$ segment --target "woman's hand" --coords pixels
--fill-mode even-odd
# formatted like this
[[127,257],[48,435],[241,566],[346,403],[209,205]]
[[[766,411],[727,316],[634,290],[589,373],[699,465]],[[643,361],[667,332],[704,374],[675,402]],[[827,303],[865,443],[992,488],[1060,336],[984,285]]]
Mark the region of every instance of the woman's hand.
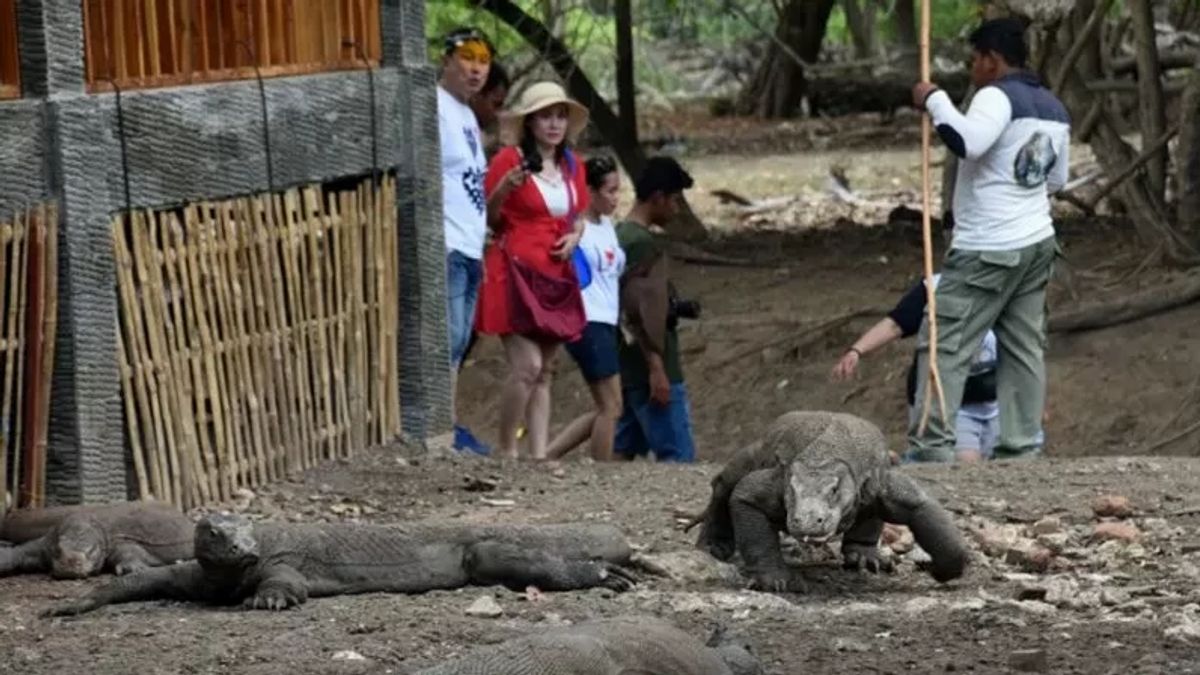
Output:
[[831,379],[835,381],[844,381],[850,379],[855,373],[860,360],[860,353],[856,350],[852,349],[847,351],[835,365],[831,373]]
[[552,256],[561,260],[569,258],[578,244],[583,233],[579,231],[573,231],[559,238],[551,252]]
[[493,194],[497,198],[502,199],[523,183],[528,177],[529,173],[523,166],[519,164],[508,171],[497,184]]

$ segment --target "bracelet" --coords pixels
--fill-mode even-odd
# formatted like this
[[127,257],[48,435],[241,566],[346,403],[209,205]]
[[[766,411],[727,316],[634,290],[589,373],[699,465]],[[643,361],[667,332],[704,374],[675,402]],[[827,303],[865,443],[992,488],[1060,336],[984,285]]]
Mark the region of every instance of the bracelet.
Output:
[[863,357],[863,352],[856,347],[852,345],[846,352],[852,352],[856,354],[860,359]]

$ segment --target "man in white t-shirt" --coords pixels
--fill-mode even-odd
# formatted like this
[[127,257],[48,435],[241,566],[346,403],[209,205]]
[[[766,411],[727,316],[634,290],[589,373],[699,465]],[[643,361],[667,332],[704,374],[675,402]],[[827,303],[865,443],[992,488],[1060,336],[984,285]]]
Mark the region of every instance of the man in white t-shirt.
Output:
[[[938,339],[937,359],[948,419],[955,419],[974,352],[989,328],[998,338],[997,395],[1000,408],[1000,432],[996,458],[1034,456],[1041,451],[1040,431],[1045,399],[1045,294],[1058,250],[1048,196],[1060,190],[1067,180],[1071,121],[1063,104],[1026,67],[1027,53],[1023,24],[1012,18],[985,21],[969,38],[972,46],[972,80],[978,89],[965,115],[959,112],[947,94],[930,83],[919,83],[913,87],[914,104],[928,110],[940,138],[959,159],[953,202],[954,235],[936,292]],[[910,456],[919,461],[947,461],[954,457],[954,427],[943,420],[935,396],[927,429],[921,434],[915,421],[909,428]],[[928,323],[921,329],[917,400],[922,403],[928,383]]]
[[[494,53],[493,47],[480,30],[468,27],[453,30],[444,39],[441,77],[437,88],[442,177],[443,211],[446,247],[448,322],[451,358],[452,406],[456,400],[457,372],[471,336],[479,287],[482,277],[482,258],[486,235],[486,200],[484,192],[484,178],[487,168],[482,133],[476,116],[469,104],[473,96],[479,93],[487,80]],[[491,451],[476,439],[465,427],[456,423],[454,447],[487,455]]]

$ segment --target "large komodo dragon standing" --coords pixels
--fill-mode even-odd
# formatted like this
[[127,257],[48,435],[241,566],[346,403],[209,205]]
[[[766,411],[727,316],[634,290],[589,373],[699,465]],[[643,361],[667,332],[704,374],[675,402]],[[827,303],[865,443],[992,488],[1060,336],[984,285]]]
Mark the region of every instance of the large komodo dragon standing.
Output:
[[891,468],[885,439],[878,427],[866,420],[846,413],[795,411],[780,416],[767,429],[762,440],[740,450],[712,481],[712,494],[706,510],[687,527],[703,523],[696,545],[722,560],[729,560],[735,552],[740,553],[755,586],[768,590],[804,590],[804,582],[790,571],[781,552],[778,533],[785,531],[800,541],[824,541],[841,533],[843,562],[847,568],[890,571],[893,564],[880,554],[879,543],[884,521],[909,526],[917,543],[930,555],[929,573],[941,583],[961,576],[969,559],[966,544],[947,511],[909,477]]
[[564,628],[558,628],[476,649],[457,659],[417,672],[412,675],[618,675],[648,674],[667,675],[759,675],[765,672],[757,659],[746,646],[735,640],[726,638],[721,629],[705,644],[670,623],[655,617],[624,616],[591,621]]
[[80,599],[48,611],[53,615],[80,614],[108,604],[163,598],[227,605],[240,602],[253,609],[284,609],[304,603],[310,597],[377,592],[414,593],[471,585],[504,585],[518,590],[531,585],[554,592],[602,586],[623,592],[633,586],[634,578],[619,565],[627,563],[633,552],[619,528],[600,524],[524,525],[478,525],[443,522],[418,522],[394,525],[286,523],[252,522],[241,516],[208,515],[195,525],[195,560],[121,577]]
[[161,502],[124,502],[112,504],[71,506],[15,512],[6,517],[1,530],[5,538],[19,545],[0,549],[0,576],[49,571],[54,578],[82,578],[108,571],[121,575],[150,567],[167,565],[192,558],[194,522],[176,508]]

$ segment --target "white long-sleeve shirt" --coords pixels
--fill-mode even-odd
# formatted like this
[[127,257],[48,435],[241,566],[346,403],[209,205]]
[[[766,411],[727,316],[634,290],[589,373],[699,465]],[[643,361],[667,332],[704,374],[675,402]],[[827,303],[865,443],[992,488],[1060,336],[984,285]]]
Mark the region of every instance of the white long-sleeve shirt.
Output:
[[953,247],[965,250],[1014,250],[1029,246],[1054,234],[1049,197],[1068,181],[1070,122],[1065,106],[1032,74],[1016,72],[978,90],[966,114],[962,114],[944,91],[935,91],[925,102],[936,130],[948,148],[960,158],[953,200]]

